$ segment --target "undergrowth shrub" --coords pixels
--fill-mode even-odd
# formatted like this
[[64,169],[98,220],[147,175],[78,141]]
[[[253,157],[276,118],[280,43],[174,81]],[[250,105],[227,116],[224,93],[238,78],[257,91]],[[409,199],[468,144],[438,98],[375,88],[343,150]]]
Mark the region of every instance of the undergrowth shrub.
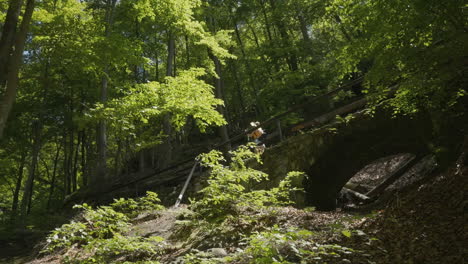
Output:
[[[150,211],[161,210],[165,207],[159,204],[160,201],[156,193],[148,192],[146,196],[138,199],[118,199],[108,206],[100,206],[95,209],[86,204],[76,205],[73,207],[83,210],[78,217],[79,221],[73,221],[53,230],[47,238],[47,244],[42,253],[49,253],[61,249],[81,248],[88,253],[80,255],[79,253],[73,257],[68,256],[67,263],[123,263],[136,258],[140,261],[151,261],[151,258],[161,253],[165,244],[161,237],[156,237],[144,238],[137,236],[129,237],[124,236],[130,225],[130,220],[145,211]],[[121,259],[116,262],[112,261],[113,257]]]
[[90,242],[94,239],[104,239],[111,238],[116,234],[122,233],[128,230],[129,220],[127,216],[122,213],[117,212],[108,206],[102,206],[96,209],[86,204],[75,205],[74,208],[82,209],[82,220],[78,222],[73,221],[68,224],[64,224],[61,228],[56,228],[47,238],[48,245],[44,251],[47,252],[51,252],[57,249],[68,248],[75,244],[79,246]]
[[231,161],[228,166],[224,165],[225,160],[220,151],[212,151],[206,154],[202,154],[198,158],[202,165],[211,169],[207,186],[200,191],[200,198],[192,200],[190,208],[195,213],[190,217],[191,221],[186,221],[179,223],[179,232],[175,232],[180,235],[192,233],[188,239],[194,248],[227,247],[236,246],[242,237],[249,234],[255,230],[263,230],[276,220],[275,207],[288,205],[292,203],[290,197],[291,193],[301,189],[293,187],[292,181],[303,174],[299,172],[291,172],[281,181],[277,187],[266,190],[253,188],[259,183],[268,179],[268,174],[248,167],[245,162],[253,159],[260,163],[260,154],[252,152],[252,145],[241,146],[236,150],[231,152]]
[[122,198],[118,199],[114,199],[114,202],[109,205],[116,211],[124,214],[130,218],[136,217],[140,213],[144,211],[159,211],[165,208],[160,204],[161,200],[158,197],[157,193],[152,192],[148,191],[146,195],[135,200],[133,199],[128,199]]
[[247,246],[239,259],[247,260],[248,263],[264,264],[275,263],[292,263],[301,260],[301,248],[311,243],[307,239],[311,237],[312,232],[305,230],[293,230],[283,231],[276,226],[266,231],[260,232],[254,232],[246,241]]
[[84,254],[70,258],[66,262],[72,264],[77,263],[81,264],[94,263],[139,263],[150,262],[152,258],[154,258],[162,253],[163,253],[165,244],[162,238],[157,236],[148,238],[136,237],[128,237],[120,235],[117,235],[110,239],[98,239],[91,241],[88,245],[84,246]]
[[341,263],[340,261],[354,254],[360,253],[350,248],[334,244],[319,244],[313,241],[313,237],[314,233],[310,231],[301,229],[293,229],[285,230],[275,226],[263,232],[255,232],[249,237],[245,239],[246,248],[236,255],[236,263],[266,264],[275,263],[279,264],[300,263]]
[[203,195],[200,199],[191,201],[191,208],[204,219],[212,221],[223,221],[227,215],[238,215],[243,208],[248,207],[257,210],[267,206],[283,206],[291,203],[290,197],[290,193],[300,189],[292,187],[292,181],[303,174],[299,172],[290,172],[285,179],[280,182],[279,186],[268,190],[255,190],[252,185],[268,179],[268,175],[266,173],[247,167],[245,163],[247,159],[254,159],[261,164],[260,154],[254,153],[250,145],[245,146],[240,146],[237,150],[230,152],[232,157],[229,166],[222,165],[224,159],[221,152],[214,150],[206,154],[199,155],[199,159],[202,165],[211,169],[208,185],[199,192]]

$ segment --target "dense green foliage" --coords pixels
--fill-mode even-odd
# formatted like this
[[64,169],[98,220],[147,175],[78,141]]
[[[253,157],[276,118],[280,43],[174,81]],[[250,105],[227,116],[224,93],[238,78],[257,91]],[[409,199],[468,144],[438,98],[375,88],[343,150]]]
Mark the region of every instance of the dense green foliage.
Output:
[[286,178],[280,182],[279,186],[266,190],[259,190],[254,188],[255,184],[264,181],[268,179],[268,175],[263,172],[247,167],[245,163],[247,159],[255,159],[260,162],[260,154],[252,151],[256,145],[252,144],[253,145],[241,146],[236,150],[230,153],[232,156],[229,166],[225,166],[221,163],[224,159],[219,151],[212,151],[199,157],[201,163],[211,169],[210,178],[206,187],[200,191],[203,198],[191,201],[193,210],[205,218],[209,219],[224,220],[227,215],[236,215],[246,207],[253,208],[261,208],[267,205],[272,206],[286,205],[291,203],[289,196],[290,193],[299,189],[292,187],[292,181],[297,177],[301,176],[301,172],[290,172]]
[[75,248],[79,248],[81,252],[74,252],[73,256],[69,256],[64,259],[68,263],[107,263],[112,259],[117,257],[142,260],[143,259],[150,259],[161,252],[164,246],[163,238],[156,236],[145,238],[137,236],[124,236],[129,229],[131,219],[135,218],[140,213],[147,212],[158,213],[156,212],[165,208],[160,203],[156,193],[148,192],[146,196],[137,200],[120,198],[108,206],[101,206],[95,209],[86,204],[74,206],[82,210],[78,217],[77,221],[73,221],[58,228],[51,232],[47,239],[47,244],[42,253],[50,253],[59,250],[69,250]]
[[[14,104],[0,142],[0,221],[7,230],[11,225],[47,228],[45,222],[35,220],[60,209],[67,196],[81,189],[104,189],[138,171],[163,169],[169,163],[187,158],[181,150],[209,140],[213,144],[245,129],[250,121],[266,119],[351,80],[363,78],[364,82],[337,96],[340,100],[362,91],[377,102],[387,95],[389,87],[399,86],[389,104],[396,114],[411,114],[422,112],[430,116],[434,125],[433,149],[440,150],[442,127],[450,127],[447,121],[466,112],[467,76],[468,17],[466,0],[386,0],[364,1],[330,0],[245,0],[241,1],[187,0],[70,0],[36,1],[19,74],[19,83]],[[224,178],[210,179],[212,185],[203,191],[208,196],[195,202],[201,214],[215,217],[251,202],[261,205],[280,204],[289,185],[280,186],[275,192],[251,191],[251,184],[266,179],[265,175],[245,167],[243,161],[234,160],[229,171],[219,161],[220,155],[214,152],[203,159],[211,159],[214,173],[221,172]],[[324,101],[288,116],[282,121],[283,128],[308,119],[317,112],[314,108],[328,108],[332,101]],[[15,1],[0,0],[0,30],[7,31],[7,11]],[[4,77],[9,73],[0,72],[0,100],[8,95]],[[223,192],[226,185],[232,186],[231,192]],[[225,135],[217,130],[216,126],[224,128]],[[222,205],[210,211],[210,205]],[[19,20],[26,14],[22,11]]]
[[[257,190],[248,186],[267,179],[268,175],[251,168],[245,164],[254,161],[261,162],[259,154],[252,152],[250,146],[241,146],[238,150],[231,152],[232,161],[228,167],[220,163],[223,159],[219,152],[213,151],[198,157],[204,166],[210,167],[210,184],[199,192],[198,198],[192,202],[188,209],[165,209],[159,203],[158,194],[150,192],[145,196],[136,200],[119,198],[108,206],[100,206],[95,209],[86,204],[74,206],[82,211],[71,222],[53,230],[49,235],[43,254],[65,254],[60,260],[65,263],[158,263],[163,256],[176,252],[184,253],[178,258],[185,263],[189,264],[202,263],[251,263],[255,264],[270,263],[326,263],[330,261],[362,255],[364,253],[336,244],[319,244],[314,232],[285,225],[279,226],[276,219],[282,207],[290,203],[289,196],[292,190],[298,190],[291,186],[293,180],[302,174],[295,172],[289,174],[277,187],[266,190]],[[140,215],[160,217],[163,225],[165,217],[176,212],[180,220],[176,221],[172,234],[166,242],[161,236],[148,235],[140,236],[138,232],[142,226],[138,227]],[[197,249],[219,247],[228,248],[239,247],[238,251],[228,256],[220,257]],[[345,229],[341,223],[329,225],[333,234],[349,238],[353,235],[352,231]],[[184,247],[191,249],[189,253],[185,252]],[[158,221],[150,223],[158,226]],[[132,229],[138,233],[128,232]]]

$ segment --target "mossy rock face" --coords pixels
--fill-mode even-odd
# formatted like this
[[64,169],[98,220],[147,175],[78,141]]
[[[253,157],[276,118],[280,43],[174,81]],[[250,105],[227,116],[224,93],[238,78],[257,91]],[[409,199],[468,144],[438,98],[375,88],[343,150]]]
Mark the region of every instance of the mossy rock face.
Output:
[[263,155],[263,161],[262,170],[270,175],[269,187],[277,185],[289,171],[304,171],[308,176],[303,180],[302,185],[306,192],[305,197],[300,195],[296,196],[296,204],[300,207],[313,205],[322,210],[335,210],[335,202],[337,194],[348,180],[364,166],[381,157],[398,153],[418,153],[426,151],[427,143],[432,134],[430,121],[424,117],[402,117],[392,118],[391,113],[384,110],[379,110],[372,116],[363,112],[354,114],[352,118],[348,118],[294,137],[289,138],[278,145],[268,149]]

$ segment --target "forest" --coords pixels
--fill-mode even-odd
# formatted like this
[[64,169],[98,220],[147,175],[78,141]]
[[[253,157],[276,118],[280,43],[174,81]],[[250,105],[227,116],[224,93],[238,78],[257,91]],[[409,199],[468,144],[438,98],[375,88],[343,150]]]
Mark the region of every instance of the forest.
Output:
[[[468,166],[468,2],[461,0],[11,0],[0,0],[0,249],[0,263],[464,263],[468,254],[463,245],[467,242],[465,209]],[[255,144],[251,133],[260,130],[265,134]]]

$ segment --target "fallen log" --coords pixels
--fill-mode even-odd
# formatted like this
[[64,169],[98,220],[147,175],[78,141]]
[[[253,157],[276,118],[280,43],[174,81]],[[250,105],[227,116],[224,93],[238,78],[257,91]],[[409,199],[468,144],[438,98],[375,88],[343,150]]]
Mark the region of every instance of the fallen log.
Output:
[[369,197],[373,197],[381,193],[382,192],[389,186],[401,177],[405,172],[422,159],[422,156],[413,156],[410,158],[389,175],[385,180],[367,193],[365,195]]
[[342,190],[350,194],[350,195],[354,197],[352,198],[358,200],[362,202],[366,202],[371,201],[371,198],[366,195],[345,187],[343,187]]

